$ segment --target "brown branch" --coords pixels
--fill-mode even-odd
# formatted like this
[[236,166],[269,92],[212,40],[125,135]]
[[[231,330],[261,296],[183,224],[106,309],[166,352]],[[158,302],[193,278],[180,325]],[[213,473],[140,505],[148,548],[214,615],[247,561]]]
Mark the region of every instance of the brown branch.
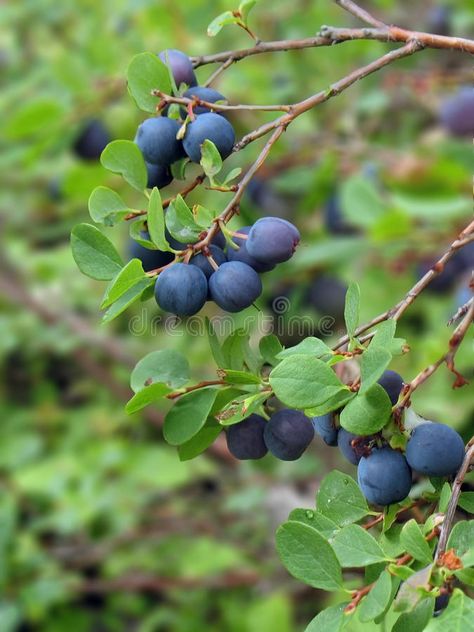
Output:
[[[413,40],[419,41],[425,48],[446,49],[474,54],[474,40],[463,38],[446,36],[418,31],[413,31],[394,26],[386,26],[382,24],[375,28],[338,28],[324,25],[317,36],[299,39],[280,40],[260,43],[253,47],[233,51],[229,50],[210,55],[193,57],[192,60],[195,67],[216,63],[224,63],[228,67],[233,63],[254,55],[328,46],[353,40],[375,40],[387,43],[396,42],[406,43]],[[221,68],[220,72],[226,68]]]
[[461,491],[461,487],[465,477],[469,470],[474,460],[474,437],[472,437],[468,444],[464,459],[453,483],[451,495],[449,502],[441,528],[439,541],[434,560],[438,561],[445,552],[448,539],[451,529]]
[[[474,241],[474,221],[472,221],[460,234],[452,243],[449,248],[432,267],[407,293],[403,299],[393,307],[375,317],[370,321],[360,326],[356,329],[355,336],[358,336],[380,323],[391,318],[398,320],[426,287],[438,276],[442,273],[447,262],[464,246]],[[349,336],[345,335],[333,346],[334,351],[345,345],[349,342]],[[371,338],[374,334],[373,332],[364,337],[360,338],[362,342]]]
[[176,97],[167,94],[159,90],[153,90],[151,94],[160,98],[164,104],[179,104],[187,106],[202,106],[215,111],[280,111],[289,112],[291,108],[291,105],[258,105],[236,104],[238,105],[220,104],[206,101],[196,97],[192,98],[182,97]]
[[457,376],[452,388],[458,388],[468,383],[462,375],[455,369],[454,362],[455,356],[458,351],[461,344],[466,335],[468,330],[474,319],[474,302],[472,302],[470,308],[450,338],[447,352],[441,356],[438,360],[422,371],[413,379],[405,389],[401,400],[397,407],[397,411],[402,409],[409,403],[412,393],[430,377],[441,365],[445,363],[450,371]]

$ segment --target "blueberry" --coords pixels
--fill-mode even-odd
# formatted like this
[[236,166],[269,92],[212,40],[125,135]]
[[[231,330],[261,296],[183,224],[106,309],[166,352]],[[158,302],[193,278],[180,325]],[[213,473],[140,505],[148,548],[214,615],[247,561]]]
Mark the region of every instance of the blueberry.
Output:
[[442,611],[443,610],[447,607],[450,599],[450,595],[448,592],[444,592],[439,595],[435,600],[434,608],[434,612],[433,616],[436,617],[440,615]]
[[404,500],[409,494],[412,481],[411,471],[406,459],[401,453],[389,447],[385,447],[378,449],[374,449],[369,456],[362,457],[358,466],[358,483],[363,494],[370,503],[385,506]]
[[[275,264],[267,264],[259,261],[250,255],[249,254],[246,248],[246,239],[241,238],[234,236],[231,240],[239,246],[239,250],[235,250],[229,246],[227,253],[228,259],[230,261],[240,261],[252,267],[256,272],[261,273],[271,270],[275,267]],[[248,235],[251,228],[249,225],[242,228],[239,228],[237,232]]]
[[238,459],[242,460],[253,459],[259,459],[266,455],[268,451],[264,441],[264,431],[266,422],[264,418],[256,414],[252,414],[240,423],[229,426],[226,434],[227,446],[232,455]]
[[181,51],[174,49],[167,49],[159,53],[159,57],[164,63],[169,65],[177,87],[179,87],[183,83],[189,86],[195,86],[197,82],[192,63],[189,57]]
[[199,115],[195,120],[187,125],[186,133],[183,142],[184,149],[189,158],[194,162],[199,163],[201,158],[201,146],[206,139],[212,141],[215,145],[222,159],[226,158],[231,154],[235,139],[234,129],[227,119],[213,112]]
[[443,127],[454,136],[463,136],[472,137],[474,134],[474,88],[465,86],[445,101],[442,105],[440,111],[440,122]]
[[367,445],[372,441],[373,437],[371,436],[359,436],[349,432],[345,428],[340,428],[337,437],[337,444],[342,454],[348,461],[354,465],[357,465],[366,452]]
[[308,291],[308,303],[322,315],[330,316],[337,321],[342,321],[344,317],[345,298],[347,291],[347,285],[338,279],[334,277],[326,275],[320,275],[311,284]]
[[299,411],[291,409],[282,409],[271,416],[265,427],[264,436],[266,445],[270,452],[276,457],[282,460],[291,461],[298,459],[310,444],[314,437],[314,428],[309,418]]
[[161,272],[158,276],[155,287],[155,297],[158,304],[163,310],[173,313],[179,316],[189,316],[197,313],[202,307],[207,300],[208,287],[206,278],[203,272],[196,266],[192,266],[182,263],[175,263]]
[[165,187],[171,183],[173,179],[173,177],[169,168],[165,166],[157,165],[146,162],[146,166],[148,178],[147,183],[147,188],[151,188],[156,187],[160,189]]
[[183,157],[183,152],[182,143],[176,137],[180,127],[179,123],[176,120],[163,117],[154,117],[146,119],[138,128],[135,141],[142,152],[146,162],[164,166],[168,166]]
[[262,291],[262,283],[257,273],[251,267],[244,263],[237,261],[230,261],[222,264],[211,276],[209,280],[209,286],[211,298],[223,309],[229,312],[237,312],[242,310],[251,305],[260,295]]
[[111,140],[110,134],[105,126],[100,120],[92,119],[84,124],[77,137],[74,143],[73,148],[77,156],[85,160],[98,160],[102,152]]
[[212,244],[224,250],[225,246],[226,246],[226,240],[224,235],[220,230],[214,237],[212,240]]
[[[194,265],[201,269],[208,280],[213,273],[214,273],[214,269],[206,256],[201,252],[196,255],[192,257],[189,263],[190,265]],[[219,266],[227,260],[225,255],[221,248],[211,245],[209,249],[211,255],[217,264]]]
[[[195,97],[203,101],[214,103],[218,101],[226,101],[226,98],[219,92],[211,88],[200,86],[197,86],[190,88],[184,92],[183,97],[191,99]],[[203,106],[195,106],[193,109],[194,114],[199,115],[210,112],[210,108]],[[222,116],[223,112],[216,112]]]
[[378,384],[383,387],[387,394],[393,406],[397,403],[400,393],[403,387],[403,380],[401,376],[396,372],[391,370],[386,370],[382,375],[378,381]]
[[300,235],[295,226],[286,220],[275,217],[265,217],[260,219],[251,227],[246,244],[247,252],[256,259],[265,263],[271,264],[275,264],[283,262],[291,258],[300,240]]
[[338,442],[338,435],[339,429],[335,425],[334,420],[334,416],[331,414],[326,414],[326,415],[314,417],[312,421],[315,432],[319,435],[328,446],[336,446]]
[[413,431],[406,447],[406,458],[411,468],[421,474],[429,476],[448,476],[456,473],[461,465],[465,454],[464,444],[460,435],[452,428],[444,424],[427,422],[416,427]]
[[[165,252],[158,250],[152,250],[143,246],[134,240],[131,240],[129,246],[129,259],[138,258],[142,263],[142,265],[145,272],[159,268],[168,264],[174,259],[174,254],[169,252]],[[149,233],[145,231],[141,233],[144,239],[150,239]]]

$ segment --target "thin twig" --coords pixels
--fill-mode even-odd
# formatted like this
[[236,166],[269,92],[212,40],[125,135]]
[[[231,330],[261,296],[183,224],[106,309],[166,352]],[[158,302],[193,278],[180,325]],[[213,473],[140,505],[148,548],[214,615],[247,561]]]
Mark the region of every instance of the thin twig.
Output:
[[441,527],[439,540],[435,556],[437,562],[445,551],[455,514],[461,491],[461,487],[465,477],[469,470],[474,458],[474,437],[472,437],[468,444],[464,459],[453,483],[451,495],[444,519]]
[[167,94],[159,90],[152,90],[153,95],[161,98],[165,105],[172,103],[176,104],[198,106],[202,106],[215,111],[280,111],[289,112],[291,108],[291,105],[254,105],[242,104],[232,105],[209,102],[196,97],[192,98],[182,97],[176,97]]
[[[376,325],[391,318],[398,320],[406,310],[415,300],[424,289],[438,276],[442,273],[447,262],[464,246],[474,241],[474,221],[472,221],[460,234],[427,273],[410,289],[402,300],[393,307],[375,317],[370,321],[358,327],[355,332],[355,336],[359,336]],[[345,335],[332,347],[334,351],[345,345],[349,342],[349,336]],[[362,342],[371,338],[374,334],[373,332],[364,337],[360,338]]]

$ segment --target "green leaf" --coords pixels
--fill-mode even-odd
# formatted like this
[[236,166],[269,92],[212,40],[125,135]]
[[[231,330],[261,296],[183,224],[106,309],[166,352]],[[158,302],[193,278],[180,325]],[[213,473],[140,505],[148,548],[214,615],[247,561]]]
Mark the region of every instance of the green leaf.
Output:
[[145,279],[148,283],[151,279],[145,275],[142,265],[142,262],[138,259],[132,259],[123,267],[108,287],[102,303],[101,308],[103,309],[109,306],[126,292],[140,281]]
[[276,358],[283,359],[293,355],[308,355],[320,358],[327,356],[331,356],[333,352],[323,341],[318,338],[309,336],[298,344],[292,347],[280,351]]
[[103,166],[110,171],[115,173],[119,173],[131,186],[140,191],[145,191],[147,183],[147,172],[143,156],[139,148],[134,142],[126,140],[118,140],[110,142],[103,151],[100,160]]
[[378,324],[373,338],[370,343],[370,348],[382,348],[386,349],[390,351],[390,347],[393,341],[396,330],[396,321],[393,319],[389,319]]
[[474,600],[457,588],[455,588],[447,606],[440,616],[431,619],[424,631],[425,632],[466,632],[472,628],[472,623],[474,619]]
[[355,393],[348,390],[344,390],[334,396],[330,398],[325,402],[317,406],[305,410],[305,414],[311,417],[324,415],[325,414],[339,409],[356,396]]
[[259,350],[262,356],[264,363],[274,366],[278,363],[278,355],[283,348],[280,341],[276,335],[272,334],[268,334],[260,339],[259,346]]
[[217,148],[213,142],[207,139],[201,144],[201,158],[200,163],[206,175],[211,179],[221,171],[223,165],[223,161]]
[[216,36],[225,25],[237,23],[239,22],[239,18],[234,16],[231,11],[226,11],[219,15],[211,21],[207,28],[207,34],[210,38]]
[[432,561],[432,553],[430,548],[424,537],[420,528],[415,520],[411,518],[403,527],[401,533],[401,542],[407,552],[415,559],[425,564],[430,564]]
[[379,431],[383,428],[390,418],[392,407],[390,400],[385,390],[378,384],[374,384],[364,393],[360,393],[347,404],[340,415],[340,422],[341,426],[350,432],[360,435],[369,435]]
[[304,632],[339,632],[342,628],[345,622],[346,617],[343,611],[348,603],[343,603],[327,608],[322,611],[309,623]]
[[351,223],[360,226],[368,228],[375,224],[380,217],[386,212],[386,205],[372,182],[366,177],[356,175],[346,179],[342,182],[340,190],[340,197],[343,216]]
[[383,571],[380,575],[371,591],[368,594],[362,601],[358,609],[358,614],[360,621],[365,622],[371,621],[385,612],[390,603],[392,596],[392,579],[388,571]]
[[369,513],[367,502],[355,481],[348,475],[338,471],[334,470],[322,480],[317,495],[316,505],[318,510],[333,521],[340,525],[345,525],[356,521],[362,518]]
[[[402,613],[392,629],[392,632],[423,632],[433,616],[434,603],[434,599],[429,597],[424,599],[411,611]],[[448,632],[447,628],[444,632]]]
[[[394,611],[411,611],[423,598],[423,592],[429,591],[431,575],[433,570],[433,564],[431,564],[412,574],[402,583],[395,599],[394,606]],[[391,573],[394,565],[390,565],[388,569]]]
[[11,114],[4,132],[9,139],[23,139],[38,135],[44,136],[46,130],[51,130],[61,123],[66,113],[64,104],[55,96],[34,98],[34,94],[32,92],[27,99],[23,99],[15,104],[15,108],[11,108]]
[[169,244],[165,236],[165,222],[160,193],[157,187],[154,187],[151,193],[148,206],[147,219],[148,231],[152,241],[161,251],[169,251],[170,249]]
[[151,250],[157,250],[156,246],[151,240],[146,237],[147,231],[146,221],[143,219],[130,222],[129,232],[131,238],[144,247]]
[[201,430],[188,441],[178,446],[178,452],[180,461],[186,461],[194,458],[206,450],[209,446],[213,444],[215,440],[222,430],[222,426],[215,422],[210,420],[208,420]]
[[114,191],[109,188],[102,186],[98,186],[92,191],[88,202],[89,214],[94,222],[108,226],[112,226],[125,217],[131,211],[119,195]]
[[218,338],[213,325],[207,316],[205,320],[209,343],[212,355],[218,367],[223,368],[225,367],[225,358]]
[[128,414],[132,414],[142,409],[152,403],[164,397],[173,390],[165,384],[156,382],[137,392],[127,403],[125,409]]
[[178,195],[174,201],[170,205],[167,210],[166,217],[166,226],[173,237],[183,244],[194,243],[198,241],[202,228],[196,224],[192,211],[187,205],[181,195]]
[[360,361],[361,377],[361,385],[359,393],[367,392],[370,387],[376,383],[390,363],[392,359],[392,356],[390,352],[384,348],[380,347],[373,347],[371,343],[367,350],[363,353]]
[[455,524],[448,539],[447,550],[453,548],[458,556],[462,558],[467,554],[472,553],[472,549],[474,541],[474,520],[462,521]]
[[155,279],[145,276],[134,285],[124,292],[110,307],[105,313],[102,318],[102,323],[105,324],[111,321],[128,308],[132,303],[141,298],[144,291],[149,287],[154,285]]
[[249,416],[253,413],[267,400],[270,395],[269,392],[261,392],[254,394],[245,394],[232,400],[229,404],[224,407],[220,413],[215,416],[223,426],[232,425],[241,421]]
[[207,230],[211,225],[215,215],[211,210],[206,208],[201,205],[196,205],[193,209],[193,215],[195,223],[200,227]]
[[290,512],[288,519],[290,521],[302,522],[302,523],[307,525],[319,532],[323,537],[327,539],[333,536],[334,534],[339,528],[337,524],[319,512],[312,509],[306,509],[296,508]]
[[247,23],[248,14],[255,5],[257,1],[258,0],[243,0],[239,5],[238,11],[241,15],[242,19],[243,20],[246,25]]
[[330,542],[342,567],[359,567],[387,560],[386,556],[373,536],[357,524],[350,524],[337,532]]
[[432,222],[440,220],[444,222],[458,217],[462,218],[472,211],[472,205],[468,197],[460,195],[443,199],[436,197],[429,198],[425,193],[423,196],[409,196],[395,192],[392,196],[392,203],[411,217],[428,220]]
[[227,174],[224,180],[223,184],[226,185],[236,178],[242,173],[242,169],[240,168],[234,168]]
[[144,52],[133,57],[127,69],[127,78],[128,90],[139,108],[145,112],[155,113],[159,98],[151,94],[152,90],[160,90],[167,94],[171,94],[172,88],[167,67],[156,55],[148,52]]
[[445,482],[441,490],[438,507],[438,512],[445,513],[447,509],[451,495],[451,487],[449,483]]
[[342,584],[341,568],[334,552],[326,540],[314,529],[302,523],[289,521],[279,527],[276,533],[276,547],[281,560],[285,567],[294,577],[315,588],[331,591],[340,589]]
[[190,371],[189,364],[185,356],[177,351],[173,350],[162,350],[151,352],[139,361],[131,373],[130,382],[132,390],[136,393],[153,383],[160,382],[165,384],[171,388],[176,389],[181,387],[189,381],[190,377]]
[[237,371],[229,369],[224,370],[217,372],[227,384],[261,384],[262,380],[259,376],[243,371]]
[[89,224],[84,223],[75,226],[71,233],[71,242],[72,254],[75,261],[82,273],[92,278],[99,280],[110,280],[121,270],[123,263],[112,242],[95,227]]
[[276,395],[285,405],[299,409],[310,408],[321,404],[340,393],[349,390],[341,382],[332,369],[328,367],[326,363],[312,356],[298,354],[286,358],[272,370],[269,377],[270,383]]
[[412,577],[415,573],[409,566],[393,564],[389,564],[387,568],[392,575],[405,581]]
[[165,439],[169,444],[177,446],[186,443],[199,432],[204,425],[212,407],[217,394],[217,389],[204,388],[182,395],[165,417],[163,429],[163,434]]
[[346,293],[344,315],[348,336],[352,338],[359,323],[360,301],[360,289],[357,283],[351,282]]
[[241,370],[244,368],[249,338],[249,334],[243,329],[237,329],[228,336],[222,345],[222,352],[224,356],[224,368],[229,368],[235,370]]
[[474,515],[474,492],[461,492],[458,503],[461,508],[470,513]]

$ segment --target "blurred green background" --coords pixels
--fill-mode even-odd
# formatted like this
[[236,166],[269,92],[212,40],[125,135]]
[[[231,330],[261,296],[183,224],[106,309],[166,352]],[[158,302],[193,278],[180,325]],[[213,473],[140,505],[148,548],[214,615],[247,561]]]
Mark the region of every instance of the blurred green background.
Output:
[[[250,46],[250,37],[236,27],[227,27],[214,39],[206,37],[206,26],[219,12],[237,7],[229,0],[102,0],[23,0],[2,3],[0,41],[0,309],[0,632],[129,632],[176,631],[299,632],[329,598],[293,580],[280,565],[273,544],[274,529],[294,507],[312,505],[319,479],[333,467],[356,473],[335,451],[317,441],[298,463],[282,463],[268,457],[255,465],[233,461],[222,441],[194,461],[180,462],[177,453],[163,442],[160,427],[164,407],[128,417],[122,407],[131,394],[127,376],[137,360],[154,349],[175,348],[186,352],[196,379],[212,379],[215,372],[204,335],[194,335],[147,303],[129,310],[110,325],[101,326],[98,305],[104,287],[79,273],[68,248],[71,226],[88,219],[87,199],[94,185],[112,185],[133,205],[133,192],[96,162],[81,160],[71,148],[89,119],[101,119],[112,137],[132,139],[143,117],[126,92],[125,70],[133,54],[173,47],[197,55]],[[243,225],[265,214],[279,214],[297,223],[304,239],[294,260],[265,276],[261,310],[234,316],[236,324],[251,314],[257,341],[272,314],[284,344],[294,344],[303,332],[288,331],[292,316],[307,317],[306,331],[332,339],[341,333],[341,288],[354,279],[361,285],[363,322],[394,304],[472,218],[470,183],[472,168],[471,139],[455,137],[439,121],[444,101],[470,80],[471,60],[467,55],[429,50],[384,69],[297,120],[279,142],[241,207]],[[251,57],[231,67],[214,85],[233,103],[290,103],[305,98],[390,48],[377,42],[352,42],[332,47]],[[406,338],[411,350],[392,366],[408,381],[445,351],[450,332],[445,323],[467,297],[468,272],[465,266],[418,300],[402,320],[397,335]],[[260,1],[249,21],[262,40],[312,36],[323,25],[356,26],[355,20],[328,0]],[[472,38],[474,22],[471,0],[446,1],[445,23],[439,23],[439,5],[427,0],[415,3],[380,0],[365,4],[389,22],[422,30],[437,29]],[[451,391],[452,377],[443,366],[416,394],[413,405],[420,414],[452,425],[468,440],[474,427],[472,387]],[[231,118],[239,137],[273,117],[271,113],[245,112]],[[472,379],[472,340],[466,340],[458,356],[458,369]],[[249,165],[263,143],[259,141],[227,161],[229,167]],[[189,199],[222,209],[226,195],[201,190]],[[125,226],[107,232],[126,258],[128,240]],[[331,226],[331,204],[345,217],[343,225]],[[203,82],[215,68],[207,65],[196,72]],[[169,187],[169,195],[184,186],[178,182]],[[219,313],[208,305],[207,315]]]

